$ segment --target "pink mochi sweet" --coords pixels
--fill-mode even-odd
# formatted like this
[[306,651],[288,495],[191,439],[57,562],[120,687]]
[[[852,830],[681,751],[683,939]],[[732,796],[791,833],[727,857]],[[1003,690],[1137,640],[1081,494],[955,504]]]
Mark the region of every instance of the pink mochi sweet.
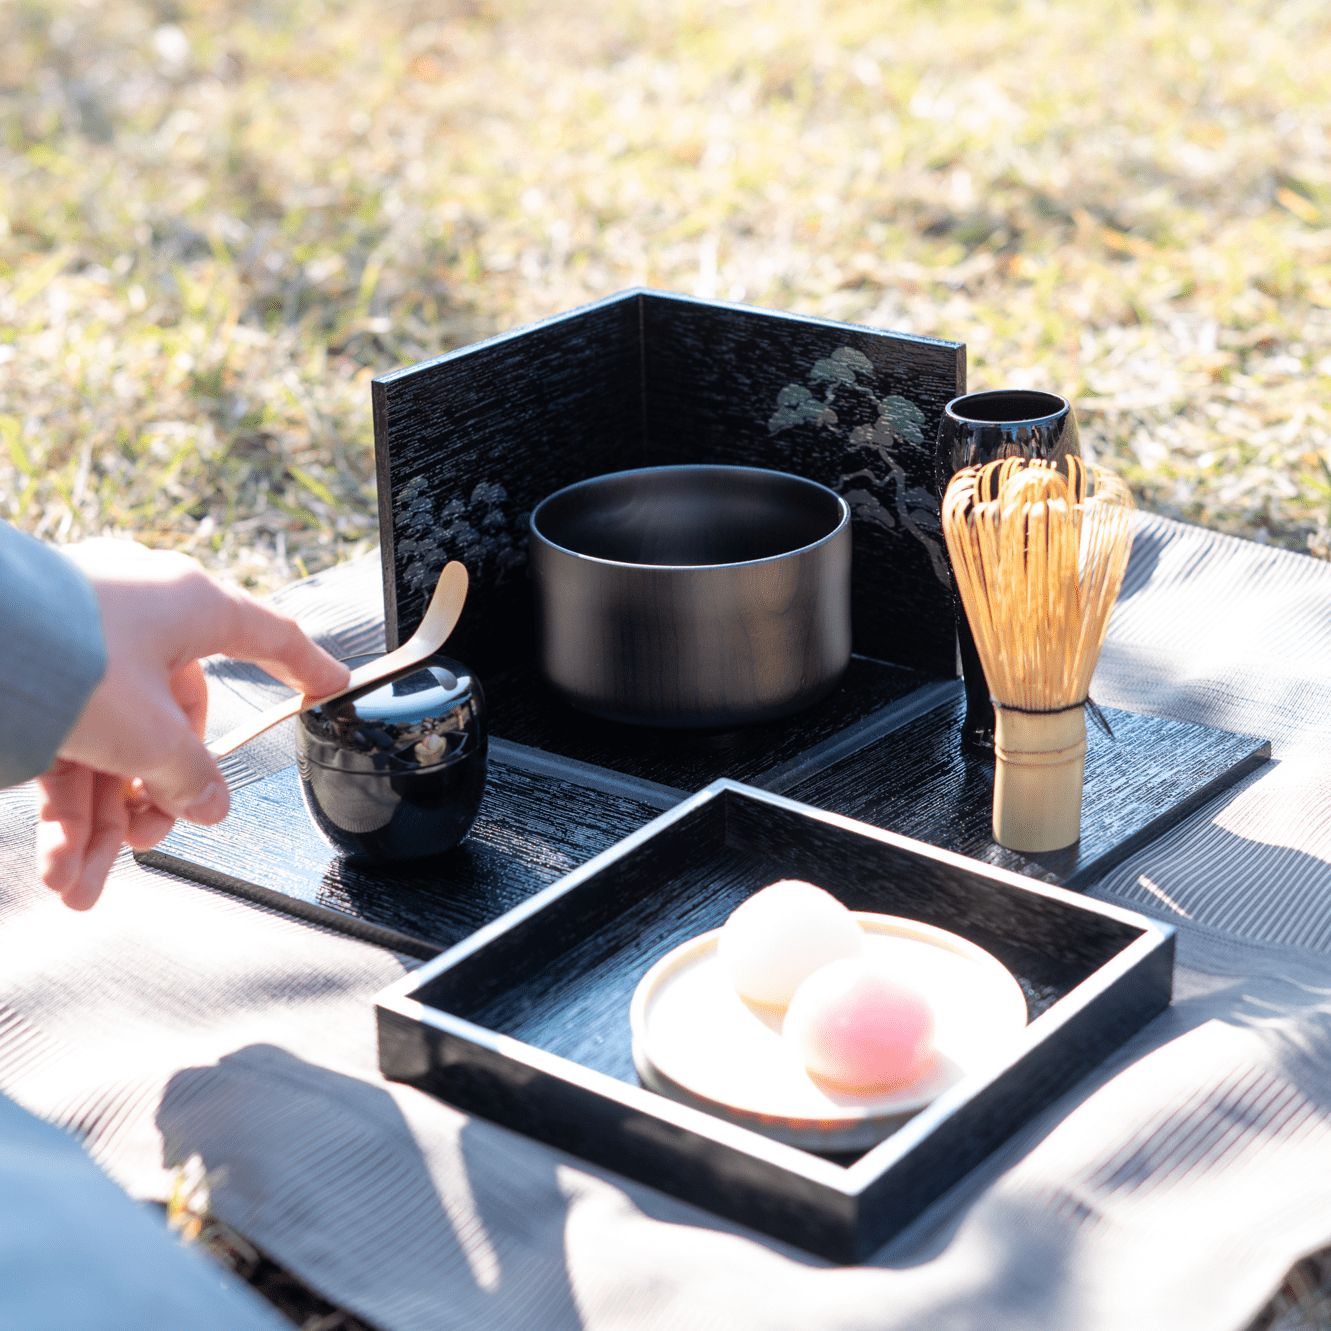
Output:
[[862,958],[836,960],[811,973],[793,994],[784,1020],[783,1035],[793,1045],[810,1073],[838,1087],[858,1090],[902,1085],[915,1079],[927,1068],[933,1057],[934,1018],[929,1003],[918,990],[892,977],[889,971]]

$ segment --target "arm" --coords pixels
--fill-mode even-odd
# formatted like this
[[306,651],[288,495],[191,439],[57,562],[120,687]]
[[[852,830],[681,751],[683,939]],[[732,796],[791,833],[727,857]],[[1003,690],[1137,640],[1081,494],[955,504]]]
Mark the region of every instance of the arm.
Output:
[[[298,691],[325,695],[344,687],[349,671],[310,641],[293,620],[212,579],[191,559],[124,541],[98,540],[67,548],[64,557],[74,580],[45,583],[51,594],[73,598],[54,607],[28,597],[26,614],[14,616],[3,674],[17,692],[3,698],[0,728],[35,729],[11,762],[19,780],[55,757],[39,778],[38,868],[43,880],[77,910],[91,907],[122,844],[142,849],[157,843],[180,816],[205,825],[220,821],[229,810],[229,793],[215,762],[202,743],[208,695],[200,658],[218,653],[257,663]],[[62,695],[35,728],[19,717],[26,693],[58,692]],[[93,661],[74,647],[99,614],[104,655]],[[62,555],[47,550],[34,557],[22,538],[16,548],[40,571]],[[131,782],[141,782],[142,799],[127,801]],[[24,669],[35,670],[33,685],[24,684]],[[66,659],[55,666],[48,659],[64,651]],[[34,626],[34,615],[53,621]]]
[[15,785],[46,771],[104,673],[106,665],[100,611],[92,588],[81,572],[54,547],[47,546],[0,521],[0,786]]

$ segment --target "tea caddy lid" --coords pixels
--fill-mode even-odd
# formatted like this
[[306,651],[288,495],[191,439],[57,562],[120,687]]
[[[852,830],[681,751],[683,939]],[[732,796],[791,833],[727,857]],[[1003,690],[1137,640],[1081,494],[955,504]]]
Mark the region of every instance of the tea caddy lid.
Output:
[[[300,745],[303,759],[350,771],[395,773],[452,764],[472,754],[484,739],[484,705],[479,683],[464,664],[438,654],[398,675],[300,714]],[[371,656],[348,660],[352,667],[375,658]]]

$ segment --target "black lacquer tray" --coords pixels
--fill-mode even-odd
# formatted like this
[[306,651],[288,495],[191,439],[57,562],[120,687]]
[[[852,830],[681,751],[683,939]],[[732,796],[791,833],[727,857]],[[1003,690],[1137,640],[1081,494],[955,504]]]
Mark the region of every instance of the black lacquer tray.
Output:
[[[878,1248],[1006,1139],[1167,1006],[1172,992],[1173,930],[1140,916],[734,782],[720,779],[382,993],[377,1004],[382,1072],[471,1111],[835,1261],[854,1262]],[[783,875],[810,877],[851,907],[912,918],[962,934],[998,957],[1021,982],[1031,1021],[1024,1040],[1000,1069],[963,1081],[867,1154],[827,1158],[790,1147],[648,1091],[638,1083],[631,1056],[628,1007],[637,982],[654,961],[680,942],[721,924],[740,900]]]
[[[457,851],[405,870],[366,872],[341,863],[311,829],[290,770],[236,793],[232,818],[214,830],[182,825],[141,860],[424,956],[447,947],[718,777],[744,781],[1048,882],[1081,887],[1268,758],[1265,741],[1149,717],[1111,712],[1119,742],[1090,734],[1082,841],[1068,851],[1031,858],[997,848],[989,835],[993,762],[961,753],[953,619],[934,482],[932,445],[944,403],[966,389],[963,345],[649,291],[631,292],[383,377],[373,387],[388,646],[413,632],[442,563],[459,558],[472,576],[467,609],[447,648],[479,672],[490,704],[493,740],[490,784],[475,831]],[[643,729],[591,719],[561,704],[538,678],[531,642],[532,605],[526,570],[526,524],[533,504],[565,484],[610,470],[698,460],[775,467],[826,483],[845,496],[854,514],[852,607],[856,653],[840,687],[814,708],[783,721],[715,735]]]
[[[1267,758],[1268,743],[1203,727],[1107,709],[1117,740],[1089,728],[1082,841],[1068,850],[1033,857],[1005,850],[991,840],[993,762],[961,752],[955,739],[964,703],[958,681],[927,685],[853,723],[834,728],[848,702],[835,697],[775,731],[764,750],[763,726],[730,735],[662,737],[660,744],[676,770],[737,778],[1047,883],[1083,887]],[[686,798],[688,790],[498,738],[492,741],[489,781],[477,823],[462,846],[435,859],[397,868],[365,869],[343,862],[316,832],[302,804],[294,765],[235,792],[230,818],[214,828],[180,823],[157,848],[136,853],[141,861],[422,957],[434,956]],[[654,736],[597,722],[594,731],[626,767],[653,767]],[[578,735],[580,718],[550,697],[546,722]]]

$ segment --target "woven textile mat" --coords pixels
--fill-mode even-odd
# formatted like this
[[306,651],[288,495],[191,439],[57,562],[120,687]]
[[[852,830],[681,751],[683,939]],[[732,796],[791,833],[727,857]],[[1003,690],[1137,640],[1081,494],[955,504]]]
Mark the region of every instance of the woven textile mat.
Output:
[[[74,915],[34,880],[31,791],[0,793],[0,1091],[83,1137],[94,1158],[135,1196],[163,1198],[173,1164],[196,1152],[217,1171],[215,1211],[321,1293],[387,1331],[433,1328],[678,1328],[682,1331],[931,1328],[1241,1328],[1303,1253],[1331,1242],[1331,723],[1331,565],[1142,516],[1129,578],[1093,690],[1099,702],[1276,739],[1275,761],[1115,870],[1094,892],[1179,926],[1176,1004],[1098,1073],[1034,1122],[864,1267],[835,1269],[378,1077],[372,997],[413,961],[120,859],[97,909]],[[371,559],[291,586],[276,599],[339,655],[375,648],[380,634],[378,565]],[[256,670],[218,662],[211,667],[214,734],[276,692]],[[285,764],[291,738],[279,733],[238,755],[229,775],[252,780]]]

